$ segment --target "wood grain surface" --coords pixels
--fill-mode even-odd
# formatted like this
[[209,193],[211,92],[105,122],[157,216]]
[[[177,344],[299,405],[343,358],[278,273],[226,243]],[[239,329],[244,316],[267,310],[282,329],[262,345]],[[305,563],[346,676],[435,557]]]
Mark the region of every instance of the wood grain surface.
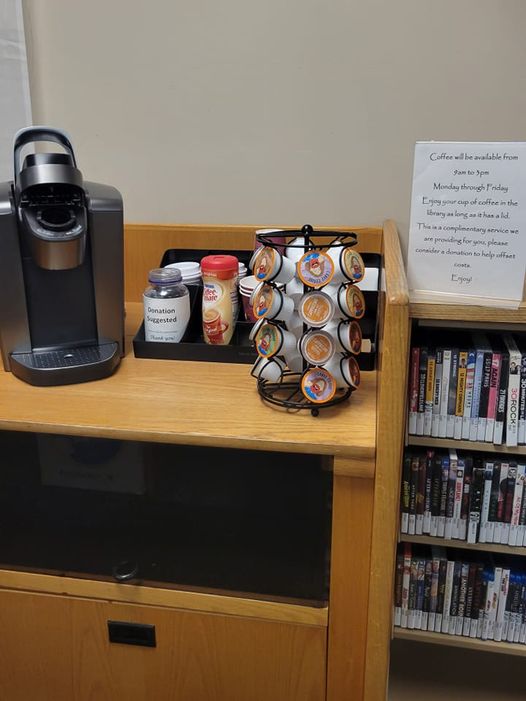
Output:
[[[169,249],[238,250],[253,250],[255,242],[255,231],[259,228],[283,228],[278,225],[267,225],[261,226],[255,225],[235,226],[167,224],[130,224],[125,225],[125,281],[126,287],[125,300],[130,301],[140,301],[146,284],[148,271],[158,266],[165,251]],[[359,234],[356,250],[379,253],[381,249],[382,233],[381,229],[372,227],[318,227],[319,230],[335,229],[339,231],[353,231]],[[293,225],[284,228],[293,229]]]
[[396,228],[392,222],[386,222],[384,229],[385,293],[381,299],[378,385],[377,448],[373,516],[367,644],[364,695],[365,701],[386,701],[390,643],[392,631],[392,602],[394,582],[394,569],[397,539],[401,465],[404,441],[409,333],[408,302],[407,286]]
[[[4,591],[0,593],[0,624],[4,633],[0,638],[0,700],[7,701],[142,701],[149,699],[159,701],[323,701],[325,694],[326,630],[321,628],[230,617],[60,597]],[[154,649],[108,642],[107,620],[154,625],[157,645]]]
[[194,611],[224,614],[273,621],[289,622],[307,625],[328,626],[328,609],[245,597],[216,594],[121,583],[88,579],[0,569],[0,598],[2,590],[18,590],[39,593],[60,594],[80,598],[89,598]]
[[368,593],[369,587],[374,484],[372,480],[348,478],[337,474],[334,479],[332,544],[331,553],[331,581],[329,611],[329,635],[327,701],[357,701],[364,698],[364,677],[368,619]]
[[[376,372],[363,372],[361,386],[346,404],[320,412],[317,418],[307,412],[289,413],[271,408],[260,400],[249,365],[139,359],[130,350],[113,377],[84,384],[55,387],[32,387],[6,372],[0,372],[0,429],[42,432],[197,445],[337,455],[358,460],[355,471],[362,475],[366,460],[370,471],[375,452],[376,410]],[[128,305],[128,332],[138,327],[142,304]]]

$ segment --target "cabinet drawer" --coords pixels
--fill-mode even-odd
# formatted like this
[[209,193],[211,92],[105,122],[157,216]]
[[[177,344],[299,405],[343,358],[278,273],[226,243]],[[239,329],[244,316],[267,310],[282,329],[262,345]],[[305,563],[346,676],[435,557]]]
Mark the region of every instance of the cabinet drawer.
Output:
[[[326,627],[256,620],[238,617],[87,600],[3,590],[0,595],[0,701],[58,701],[64,699],[70,701],[143,701],[148,698],[157,701],[320,701],[325,698]],[[155,627],[155,647],[109,642],[108,621],[142,624]]]

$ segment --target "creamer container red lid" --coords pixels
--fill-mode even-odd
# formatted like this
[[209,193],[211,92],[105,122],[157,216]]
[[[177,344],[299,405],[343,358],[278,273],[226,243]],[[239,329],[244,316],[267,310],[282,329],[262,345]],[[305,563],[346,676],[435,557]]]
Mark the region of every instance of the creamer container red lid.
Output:
[[306,398],[315,403],[327,403],[333,398],[336,392],[336,383],[333,376],[329,372],[323,368],[316,367],[307,370],[302,377],[301,384],[302,392]]
[[228,272],[233,271],[237,274],[239,261],[235,256],[222,254],[217,254],[215,255],[211,255],[204,257],[201,261],[201,268],[202,272],[208,271],[213,272]]

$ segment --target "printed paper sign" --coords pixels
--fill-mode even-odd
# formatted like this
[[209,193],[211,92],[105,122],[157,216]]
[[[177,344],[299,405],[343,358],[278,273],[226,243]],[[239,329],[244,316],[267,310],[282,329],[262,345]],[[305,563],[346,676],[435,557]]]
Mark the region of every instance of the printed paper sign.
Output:
[[435,293],[452,296],[451,301],[473,303],[472,297],[501,299],[504,305],[522,300],[526,257],[526,143],[502,143],[418,142],[415,148],[415,155],[408,258],[408,278],[410,290],[419,293]]

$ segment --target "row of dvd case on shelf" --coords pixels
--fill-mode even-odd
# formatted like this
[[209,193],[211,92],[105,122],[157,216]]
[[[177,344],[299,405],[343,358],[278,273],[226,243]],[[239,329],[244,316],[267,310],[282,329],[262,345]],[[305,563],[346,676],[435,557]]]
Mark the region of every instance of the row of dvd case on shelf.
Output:
[[524,338],[508,333],[504,335],[460,332],[449,336],[443,332],[428,330],[417,335],[411,351],[409,382],[409,408],[408,433],[412,435],[503,444],[512,447],[526,443],[526,343]]
[[526,458],[492,455],[486,456],[452,449],[448,451],[408,449],[404,456],[402,475],[400,529],[402,534],[415,535],[424,535],[451,540],[459,539],[471,544],[480,543],[494,543],[515,546],[526,546]]
[[526,643],[526,567],[520,557],[495,559],[489,554],[460,552],[439,547],[416,546],[409,543],[400,543],[397,555],[395,583],[394,619],[396,627],[420,630],[485,640],[504,641],[512,643]]

